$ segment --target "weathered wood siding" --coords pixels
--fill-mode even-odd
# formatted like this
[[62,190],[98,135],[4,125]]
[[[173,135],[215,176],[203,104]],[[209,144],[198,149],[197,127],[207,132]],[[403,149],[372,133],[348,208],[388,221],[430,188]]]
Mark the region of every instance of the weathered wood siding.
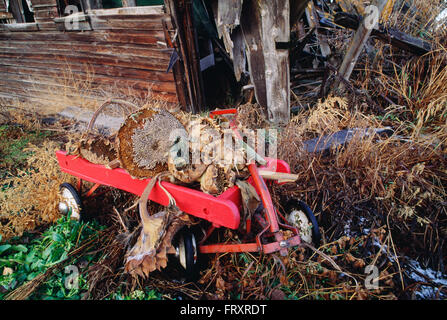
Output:
[[4,4],[3,0],[0,0],[0,13],[2,12],[6,12],[6,11],[5,2]]
[[56,0],[31,0],[34,12],[34,18],[39,27],[40,30],[55,30],[56,28],[55,24],[53,19],[59,17],[59,15]]
[[[166,42],[161,19],[169,19],[160,7],[145,10],[141,7],[137,8],[125,8],[106,10],[96,10],[94,15],[90,14],[81,24],[82,31],[64,30],[64,23],[57,19],[58,23],[53,22],[57,15],[57,7],[50,5],[54,0],[33,0],[36,23],[33,28],[31,23],[27,29],[36,31],[23,31],[10,25],[2,25],[0,29],[0,97],[30,98],[45,95],[50,85],[52,91],[60,89],[62,94],[70,92],[72,84],[69,77],[88,82],[99,91],[109,89],[115,93],[117,89],[125,93],[131,91],[143,97],[150,91],[154,95],[167,101],[177,103],[178,101],[174,79],[172,72],[166,73],[170,57],[170,53],[162,43]],[[167,27],[172,28],[170,22]]]

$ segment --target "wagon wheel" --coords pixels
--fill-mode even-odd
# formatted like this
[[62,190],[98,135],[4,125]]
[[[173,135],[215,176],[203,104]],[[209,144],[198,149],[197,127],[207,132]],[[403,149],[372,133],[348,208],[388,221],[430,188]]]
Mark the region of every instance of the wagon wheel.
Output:
[[296,200],[288,204],[290,214],[289,212],[286,216],[287,221],[293,226],[299,229],[301,238],[304,242],[311,243],[318,247],[321,239],[321,235],[319,229],[318,223],[315,216],[309,206],[305,202],[298,200]]
[[185,276],[188,281],[194,281],[197,275],[199,270],[198,263],[198,248],[195,235],[189,228],[184,228],[178,232],[177,236],[177,244],[175,245],[176,253],[176,257],[178,258],[179,262],[183,269]]
[[70,218],[78,221],[81,219],[82,203],[80,196],[76,190],[71,184],[67,183],[62,183],[60,186],[60,190],[61,200],[58,206],[60,212],[65,215],[70,215]]

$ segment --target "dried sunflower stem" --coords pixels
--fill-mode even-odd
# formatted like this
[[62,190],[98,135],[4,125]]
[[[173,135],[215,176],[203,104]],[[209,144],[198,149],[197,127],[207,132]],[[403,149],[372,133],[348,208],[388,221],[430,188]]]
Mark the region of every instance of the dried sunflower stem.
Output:
[[121,216],[115,206],[113,206],[113,209],[115,213],[118,217],[121,225],[127,234],[129,232],[128,228],[125,225],[121,217]]
[[128,112],[123,105],[125,105],[134,109],[134,110],[138,109],[138,107],[132,103],[129,102],[124,100],[112,98],[107,100],[95,111],[88,125],[86,132],[88,134],[91,130],[98,116],[105,107],[113,103],[118,105],[124,112]]

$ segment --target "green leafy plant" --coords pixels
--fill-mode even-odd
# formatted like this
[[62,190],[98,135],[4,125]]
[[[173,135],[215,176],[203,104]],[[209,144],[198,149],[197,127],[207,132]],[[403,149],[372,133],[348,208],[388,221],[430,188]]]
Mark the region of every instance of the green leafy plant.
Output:
[[[0,300],[8,293],[28,281],[45,272],[51,267],[63,262],[63,265],[71,265],[76,263],[77,259],[69,256],[70,251],[79,246],[83,241],[92,237],[96,236],[103,227],[94,222],[80,222],[70,219],[65,215],[58,220],[56,224],[51,226],[39,237],[34,239],[28,244],[13,244],[19,239],[11,239],[10,243],[5,243],[0,246],[0,270],[2,270],[2,275],[0,275]],[[74,289],[67,289],[65,285],[65,279],[64,270],[59,270],[55,269],[54,272],[40,288],[29,298],[50,299],[79,299],[80,292],[87,289],[87,281],[81,273],[78,278],[78,288]],[[94,258],[94,255],[87,255],[82,258],[90,263]]]
[[163,299],[161,293],[156,291],[156,290],[146,288],[143,292],[143,290],[135,290],[130,293],[130,294],[126,295],[122,293],[120,289],[112,295],[112,299],[117,300],[159,300]]

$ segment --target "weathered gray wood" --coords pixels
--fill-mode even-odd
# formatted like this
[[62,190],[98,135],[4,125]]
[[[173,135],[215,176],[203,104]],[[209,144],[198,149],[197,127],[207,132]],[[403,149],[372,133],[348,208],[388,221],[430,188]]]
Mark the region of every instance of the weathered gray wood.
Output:
[[267,103],[268,118],[270,122],[280,125],[284,125],[288,123],[290,118],[290,85],[289,62],[289,53],[288,49],[276,49],[276,42],[289,42],[290,38],[290,20],[289,0],[279,0],[275,1],[265,0],[259,0],[262,30],[262,37],[265,65],[265,76]]
[[58,6],[54,3],[43,3],[45,4],[41,4],[33,5],[33,9],[43,9],[51,7],[55,7]]
[[245,51],[245,43],[243,37],[242,31],[240,26],[233,30],[231,37],[233,44],[232,57],[233,55],[233,68],[235,77],[237,81],[240,81],[242,73],[245,71],[246,60]]
[[242,0],[227,0],[225,1],[218,1],[218,8],[217,21],[216,25],[218,30],[219,36],[222,37],[221,33],[225,27],[226,28],[231,30],[240,24],[240,20],[242,8]]
[[211,3],[211,5],[214,14],[217,31],[219,36],[223,41],[225,49],[228,54],[228,62],[231,67],[231,59],[234,72],[237,81],[240,81],[241,75],[245,70],[245,44],[240,26],[240,22],[242,11],[242,6],[243,0],[238,0],[220,1],[217,0]]
[[97,9],[90,12],[89,14],[109,16],[112,15],[133,15],[137,16],[146,15],[164,15],[165,13],[162,5],[157,6],[153,6],[135,7],[126,7],[110,9]]
[[219,37],[223,39],[224,45],[226,50],[229,54],[231,59],[233,59],[233,51],[234,45],[231,36],[232,30],[237,27],[240,23],[240,19],[242,8],[242,0],[228,0],[226,1],[218,1],[218,9],[216,21],[216,25]]
[[156,20],[148,19],[143,19],[139,20],[133,19],[124,19],[118,15],[116,18],[109,18],[109,19],[96,16],[89,16],[90,20],[90,24],[93,30],[105,30],[118,29],[141,30],[163,30],[161,19],[154,19]]
[[37,23],[15,23],[13,24],[0,24],[0,31],[9,31],[13,32],[34,31],[39,31]]
[[61,31],[69,31],[73,32],[82,31],[91,31],[92,29],[89,19],[88,15],[83,13],[84,12],[80,12],[68,16],[56,18],[53,20],[55,25],[56,30]]
[[[44,96],[51,92],[51,96],[80,95],[76,88],[76,83],[86,84],[86,90],[95,94],[108,91],[143,98],[147,97],[149,92],[155,97],[169,102],[178,103],[173,73],[166,73],[170,55],[165,47],[160,48],[159,41],[166,41],[164,30],[141,30],[127,29],[131,23],[151,26],[153,22],[161,23],[161,10],[142,10],[141,16],[139,8],[121,8],[108,11],[99,10],[96,16],[107,21],[112,21],[112,30],[102,30],[62,32],[41,30],[40,27],[53,29],[58,25],[65,31],[66,18],[56,18],[57,24],[50,18],[55,8],[53,4],[47,6],[35,8],[36,23],[24,24],[25,30],[19,25],[1,25],[0,38],[0,95],[13,96],[22,99]],[[79,12],[80,23],[88,23],[88,15],[96,12],[96,10],[86,14]],[[113,28],[119,26],[120,20],[123,26],[119,31]],[[42,5],[52,0],[43,0],[38,3]],[[22,32],[11,32],[18,30]]]
[[[371,37],[376,37],[383,42],[390,43],[391,45],[418,55],[423,55],[429,52],[433,49],[431,43],[422,39],[411,36],[400,31],[395,29],[389,28],[379,25],[379,29],[373,29],[371,33]],[[360,23],[360,18],[356,15],[341,12],[334,15],[334,23],[347,28],[356,30]]]
[[[367,19],[363,19],[352,39],[350,45],[342,63],[339,69],[339,75],[343,78],[348,81],[359,56],[363,48],[365,43],[368,39],[373,29],[368,25],[369,21]],[[378,0],[374,2],[377,7],[379,13],[379,17],[388,0]],[[344,88],[344,84],[340,81],[338,85],[340,89]]]
[[187,109],[192,112],[197,112],[201,109],[197,101],[197,92],[194,86],[194,80],[190,54],[188,50],[188,44],[186,32],[184,24],[184,1],[166,0],[165,1],[166,8],[173,21],[174,27],[177,29],[178,35],[176,39],[175,46],[182,59],[184,77],[186,85],[188,102]]
[[251,80],[254,86],[254,91],[256,100],[260,106],[267,108],[267,99],[265,73],[265,63],[263,47],[263,43],[261,35],[261,14],[258,6],[255,0],[244,0],[241,19],[241,26],[245,43],[249,71]]

